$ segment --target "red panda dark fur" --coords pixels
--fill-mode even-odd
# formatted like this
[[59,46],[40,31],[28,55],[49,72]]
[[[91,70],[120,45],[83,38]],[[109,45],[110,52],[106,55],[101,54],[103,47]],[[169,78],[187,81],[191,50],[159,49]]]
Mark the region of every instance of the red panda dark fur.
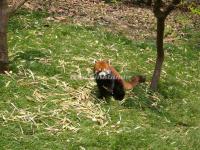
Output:
[[94,74],[98,89],[99,89],[99,98],[105,98],[103,97],[113,96],[115,100],[123,100],[125,95],[125,90],[130,90],[140,83],[145,82],[145,80],[146,80],[144,76],[138,76],[132,77],[131,81],[128,82],[124,80],[116,70],[116,69],[109,64],[109,62],[105,61],[96,61],[94,67]]

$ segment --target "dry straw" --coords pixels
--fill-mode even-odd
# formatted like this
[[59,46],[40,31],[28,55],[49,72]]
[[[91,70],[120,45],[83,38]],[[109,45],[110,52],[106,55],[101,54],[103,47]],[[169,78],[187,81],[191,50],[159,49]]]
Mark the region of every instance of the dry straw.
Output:
[[[23,124],[27,124],[33,130],[40,128],[44,129],[52,133],[58,133],[64,130],[69,130],[73,132],[77,132],[81,127],[81,123],[82,119],[88,119],[93,121],[100,126],[104,126],[108,123],[109,119],[108,115],[105,110],[102,110],[100,103],[96,103],[96,96],[91,93],[93,89],[95,84],[93,81],[88,82],[83,86],[77,89],[75,89],[66,82],[62,80],[62,77],[58,75],[51,77],[41,76],[36,74],[29,69],[22,68],[24,66],[18,66],[19,72],[16,74],[9,72],[7,74],[10,78],[6,85],[7,89],[12,82],[16,82],[20,86],[30,88],[30,91],[32,91],[32,95],[26,95],[25,99],[33,102],[37,105],[31,106],[27,106],[26,108],[17,106],[14,101],[24,101],[20,94],[15,93],[12,100],[8,100],[11,110],[12,111],[1,111],[0,113],[3,120],[3,124],[7,125],[12,122],[17,122],[22,134],[24,134]],[[65,68],[65,63],[62,61],[60,61],[60,68]],[[53,103],[54,107],[50,109],[47,106],[50,102]],[[71,116],[71,112],[75,113],[77,119],[73,119]],[[65,69],[62,70],[65,72]]]

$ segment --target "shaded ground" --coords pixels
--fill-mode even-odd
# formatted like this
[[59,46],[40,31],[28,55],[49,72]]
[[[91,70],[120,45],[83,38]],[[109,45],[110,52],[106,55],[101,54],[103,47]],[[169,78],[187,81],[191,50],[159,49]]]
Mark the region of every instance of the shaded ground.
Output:
[[[70,1],[60,0],[51,4],[39,1],[25,4],[25,7],[34,10],[42,10],[47,11],[52,15],[46,19],[50,20],[61,21],[68,23],[80,24],[88,26],[99,25],[104,26],[106,30],[112,31],[117,33],[121,33],[132,39],[136,40],[143,39],[150,39],[155,38],[156,22],[155,18],[152,12],[151,8],[140,7],[132,5],[127,5],[120,3],[112,4],[108,4],[103,2],[99,0],[74,0]],[[172,15],[169,16],[167,20],[166,33],[165,41],[170,42],[178,39],[182,37],[187,33],[182,29],[192,28],[196,29],[199,28],[200,17],[197,15],[191,15],[189,12],[185,13],[179,11],[175,11]]]

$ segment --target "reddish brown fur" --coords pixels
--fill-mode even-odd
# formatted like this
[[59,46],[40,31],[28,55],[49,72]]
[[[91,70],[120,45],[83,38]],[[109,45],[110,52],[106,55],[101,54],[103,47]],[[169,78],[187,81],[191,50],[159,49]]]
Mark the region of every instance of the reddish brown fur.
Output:
[[105,70],[103,69],[110,70],[111,70],[112,73],[116,78],[117,79],[120,81],[123,86],[125,90],[130,90],[140,83],[143,82],[145,82],[145,78],[141,76],[138,76],[132,77],[131,81],[125,81],[116,70],[116,69],[109,64],[109,62],[105,61],[97,61],[94,66],[94,74],[97,70],[97,72],[100,71]]

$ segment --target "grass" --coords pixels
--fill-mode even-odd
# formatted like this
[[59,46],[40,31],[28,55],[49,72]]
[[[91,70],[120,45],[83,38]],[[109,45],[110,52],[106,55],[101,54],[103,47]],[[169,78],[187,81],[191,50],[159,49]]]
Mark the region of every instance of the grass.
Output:
[[[200,71],[199,59],[200,53],[197,49],[186,42],[177,45],[165,44],[166,56],[158,92],[154,94],[148,94],[149,81],[151,77],[155,61],[155,48],[154,43],[143,41],[132,41],[122,36],[105,31],[100,27],[83,26],[49,22],[45,20],[47,14],[37,13],[30,13],[22,11],[10,20],[9,25],[9,47],[11,72],[6,75],[0,75],[0,93],[1,97],[0,106],[0,145],[1,149],[160,149],[198,149],[200,146],[200,112],[199,108],[200,104],[200,96],[199,87]],[[146,74],[148,82],[135,88],[127,93],[125,100],[119,102],[112,99],[107,102],[96,99],[96,90],[95,81],[88,79],[78,79],[74,80],[73,77],[92,77],[92,68],[94,59],[110,59],[112,63],[119,71],[123,75],[130,76],[138,74]],[[197,37],[197,32],[194,36],[186,37],[191,38]]]

